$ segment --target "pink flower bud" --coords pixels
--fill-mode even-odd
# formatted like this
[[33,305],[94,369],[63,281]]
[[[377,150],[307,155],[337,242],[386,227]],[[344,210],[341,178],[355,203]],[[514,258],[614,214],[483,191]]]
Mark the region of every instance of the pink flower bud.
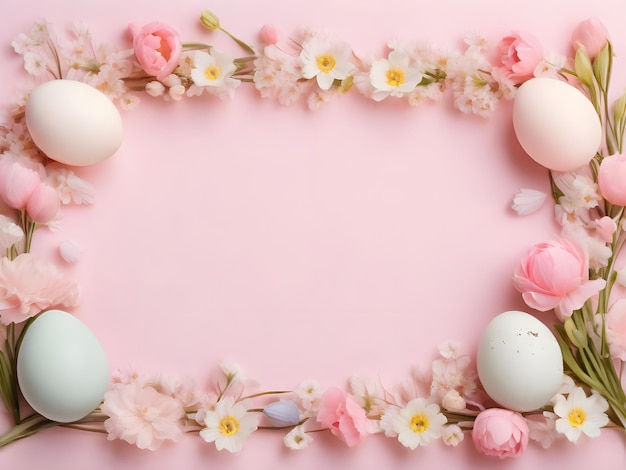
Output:
[[34,191],[41,183],[41,179],[38,173],[16,162],[3,163],[0,167],[0,196],[9,207],[21,210],[25,208]]
[[174,29],[169,26],[159,22],[152,22],[141,27],[135,24],[130,24],[129,29],[133,36],[133,47],[137,60],[145,72],[157,78],[157,80],[162,80],[174,71],[178,65],[179,60],[182,52],[182,43],[178,34]]
[[261,39],[265,44],[270,45],[275,45],[278,41],[278,33],[275,27],[271,25],[264,25],[260,31],[260,35]]
[[598,183],[601,195],[610,203],[621,206],[626,206],[626,186],[624,183],[626,180],[626,154],[616,154],[603,159],[598,172]]
[[584,47],[590,59],[593,60],[599,53],[606,44],[608,40],[608,32],[604,24],[598,18],[589,18],[579,24],[577,28],[574,31],[572,38],[572,43],[575,50],[581,47]]
[[26,210],[31,219],[38,223],[44,224],[51,221],[57,214],[60,208],[60,200],[56,191],[51,187],[44,183],[40,183],[33,192],[26,206]]
[[486,455],[495,456],[502,458],[518,456],[524,451],[528,443],[529,428],[524,418],[518,413],[508,410],[495,408],[491,408],[481,412],[477,417],[474,424],[472,432],[472,438],[477,450]]

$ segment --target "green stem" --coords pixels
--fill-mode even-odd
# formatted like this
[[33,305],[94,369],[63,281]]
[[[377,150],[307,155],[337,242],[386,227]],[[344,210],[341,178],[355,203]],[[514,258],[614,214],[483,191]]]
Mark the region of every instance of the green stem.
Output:
[[60,424],[49,420],[38,414],[33,414],[14,426],[14,427],[0,436],[0,448],[21,439],[25,438],[45,429],[57,426]]

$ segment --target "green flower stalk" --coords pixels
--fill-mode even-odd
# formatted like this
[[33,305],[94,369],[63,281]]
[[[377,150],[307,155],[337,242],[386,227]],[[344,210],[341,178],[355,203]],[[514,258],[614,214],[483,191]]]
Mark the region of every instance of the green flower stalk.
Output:
[[255,53],[254,49],[249,45],[232,34],[221,26],[220,21],[216,14],[211,11],[207,9],[201,12],[200,19],[201,23],[209,30],[219,30],[227,35],[247,52],[252,55],[256,54]]

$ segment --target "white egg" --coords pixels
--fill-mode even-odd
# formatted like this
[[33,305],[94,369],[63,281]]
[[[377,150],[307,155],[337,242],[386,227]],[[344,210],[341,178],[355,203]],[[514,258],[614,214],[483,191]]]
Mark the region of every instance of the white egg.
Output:
[[560,80],[549,78],[534,78],[522,84],[516,93],[513,112],[513,122],[515,133],[520,144],[529,156],[541,165],[551,170],[562,171],[572,171],[586,164],[594,157],[600,146],[602,138],[602,127],[598,116],[590,100],[580,91],[571,85]]
[[45,312],[35,319],[26,332],[18,354],[17,369],[18,382],[25,399],[33,409],[48,419],[59,422],[71,422],[83,418],[97,407],[101,402],[108,386],[109,372],[107,361],[103,350],[96,337],[86,325],[69,313],[57,309]]
[[531,315],[518,311],[508,311],[497,316],[489,323],[480,341],[477,356],[477,367],[480,380],[487,394],[502,407],[520,412],[536,410],[544,406],[558,391],[562,383],[563,375],[563,360],[559,345],[553,333],[540,321]]
[[121,117],[116,107],[102,92],[84,83],[70,80],[52,80],[39,85],[30,93],[25,110],[26,123],[31,136],[37,147],[51,159],[71,166],[83,166],[98,163],[112,156],[121,145],[123,133]]

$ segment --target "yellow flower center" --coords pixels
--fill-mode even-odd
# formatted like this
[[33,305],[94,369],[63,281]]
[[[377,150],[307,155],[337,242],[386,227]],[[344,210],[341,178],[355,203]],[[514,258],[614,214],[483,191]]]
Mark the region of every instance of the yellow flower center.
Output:
[[584,409],[578,408],[574,408],[569,412],[568,416],[568,420],[571,425],[575,428],[583,425],[586,419],[586,414]]
[[237,433],[239,429],[239,422],[235,417],[231,416],[225,416],[220,422],[219,426],[219,430],[223,435],[228,437],[233,435]]
[[413,432],[420,434],[426,431],[429,427],[429,420],[427,416],[423,413],[415,415],[411,418],[410,427]]
[[336,63],[335,58],[331,55],[323,55],[316,58],[317,67],[318,67],[320,71],[326,73],[330,71],[335,67]]
[[405,81],[405,72],[401,69],[395,68],[391,68],[386,71],[387,83],[388,85],[394,87],[400,87]]
[[212,80],[216,80],[218,79],[220,75],[220,71],[219,67],[215,66],[210,66],[205,69],[204,73],[207,79]]

